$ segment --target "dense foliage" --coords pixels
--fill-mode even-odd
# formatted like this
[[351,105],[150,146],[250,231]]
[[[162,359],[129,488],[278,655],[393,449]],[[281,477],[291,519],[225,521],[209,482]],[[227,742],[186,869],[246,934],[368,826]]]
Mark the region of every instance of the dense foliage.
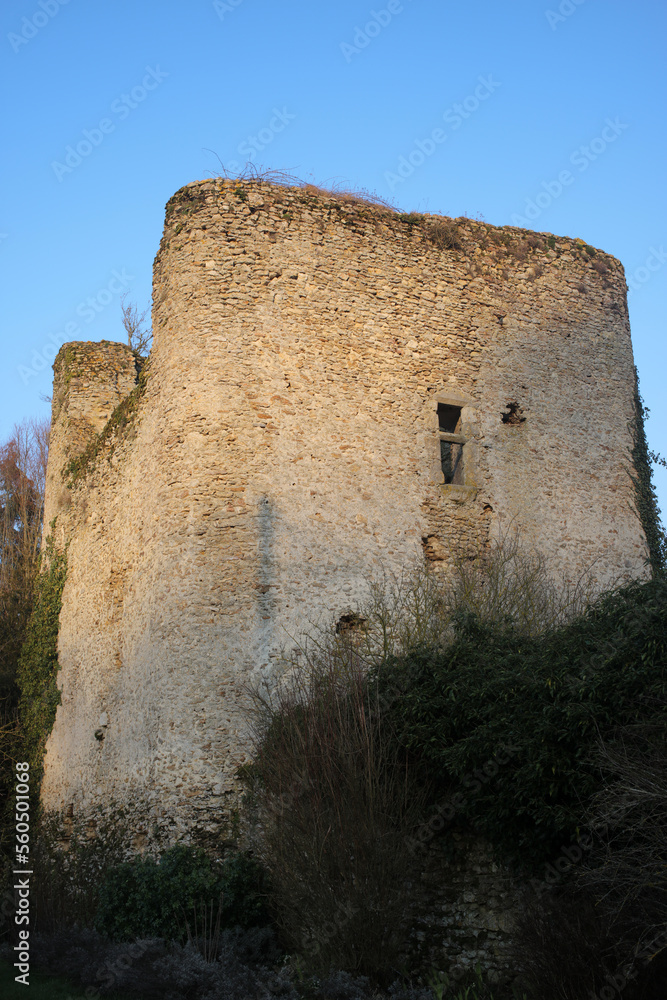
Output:
[[649,450],[645,429],[645,423],[648,413],[640,393],[638,375],[635,369],[634,415],[631,427],[633,440],[632,455],[634,473],[631,478],[633,483],[636,509],[647,541],[651,570],[656,574],[667,569],[667,537],[661,523],[656,490],[652,479],[652,462],[664,462],[659,456]]
[[514,628],[461,613],[451,644],[440,650],[422,647],[388,661],[373,675],[403,744],[437,786],[439,801],[457,794],[455,821],[475,828],[515,860],[529,867],[541,866],[580,835],[585,824],[585,808],[601,784],[601,773],[594,754],[600,738],[609,740],[619,728],[641,720],[650,721],[667,736],[667,579],[660,576],[645,584],[636,583],[603,598],[566,626],[534,636],[518,634]]
[[101,889],[97,920],[98,929],[115,940],[132,940],[136,938],[157,937],[173,940],[183,940],[186,922],[196,921],[195,909],[213,906],[214,921],[220,915],[221,928],[250,927],[268,922],[263,903],[261,871],[248,854],[233,854],[222,862],[215,862],[201,849],[177,845],[163,854],[157,861],[151,858],[137,858],[108,870]]
[[34,605],[20,659],[17,679],[20,692],[19,713],[21,732],[21,755],[31,766],[31,794],[37,797],[42,772],[45,743],[52,729],[60,696],[56,681],[58,667],[57,648],[58,631],[63,589],[67,572],[67,557],[65,553],[57,552],[49,538],[45,554],[46,566],[36,580]]

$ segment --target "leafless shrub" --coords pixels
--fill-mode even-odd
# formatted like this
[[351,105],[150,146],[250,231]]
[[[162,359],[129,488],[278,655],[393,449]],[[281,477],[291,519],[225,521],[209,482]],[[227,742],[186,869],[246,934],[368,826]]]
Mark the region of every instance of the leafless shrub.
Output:
[[[527,634],[537,634],[568,621],[585,610],[597,594],[590,567],[573,583],[553,575],[545,556],[531,546],[514,525],[510,525],[488,544],[454,557],[446,573],[435,570],[420,560],[397,574],[386,571],[367,579],[367,598],[355,609],[350,609],[339,621],[323,626],[313,625],[295,656],[285,658],[283,675],[287,685],[310,668],[303,665],[353,649],[356,663],[362,671],[379,666],[390,657],[401,655],[416,647],[441,648],[450,642],[453,635],[452,622],[464,615],[474,615],[489,623],[509,625]],[[363,623],[363,627],[347,630],[347,620]]]
[[269,871],[277,924],[293,948],[301,952],[310,968],[327,971],[331,966],[377,977],[396,967],[410,937],[404,918],[410,899],[409,883],[418,877],[419,860],[409,849],[407,838],[418,822],[425,803],[425,793],[416,792],[404,755],[390,733],[377,698],[365,683],[366,669],[353,641],[338,635],[326,650],[320,649],[274,693],[272,701],[257,698],[255,719],[254,793],[259,804],[263,830],[256,849],[259,860]]
[[355,651],[364,666],[378,665],[390,655],[398,655],[419,644],[436,648],[448,640],[451,618],[447,604],[447,593],[440,576],[422,564],[418,564],[398,574],[384,573],[368,580],[368,596],[358,615],[364,619],[364,630],[355,637]]
[[[636,956],[667,927],[667,754],[664,725],[642,725],[621,733],[616,741],[600,744],[598,760],[606,780],[590,808],[589,823],[601,833],[602,851],[580,872],[580,883],[600,901],[600,908],[606,910],[615,924],[622,928],[630,956]],[[661,946],[652,950],[656,953],[667,951],[667,934]]]
[[356,204],[362,204],[366,206],[379,208],[392,213],[397,211],[393,203],[374,192],[364,188],[349,188],[337,182],[330,187],[318,186],[303,182],[299,185],[305,190],[321,196],[332,198],[343,203]]
[[427,234],[430,241],[437,247],[441,249],[446,249],[459,250],[462,246],[458,228],[455,222],[449,219],[434,218],[429,220],[427,227]]
[[287,188],[298,188],[308,193],[329,198],[345,203],[379,207],[393,213],[398,211],[393,203],[377,194],[366,189],[349,188],[338,182],[328,186],[321,186],[305,180],[285,170],[264,167],[248,161],[240,171],[228,171],[218,157],[221,169],[213,176],[240,182],[268,183]]
[[0,696],[9,694],[14,677],[19,654],[33,602],[34,586],[39,566],[50,421],[32,419],[15,425],[12,435],[0,448]]
[[605,275],[609,273],[610,269],[609,267],[603,260],[596,258],[591,263],[592,268],[601,275]]
[[452,577],[445,587],[443,602],[449,616],[473,614],[485,621],[509,625],[516,630],[528,634],[536,634],[564,623],[584,611],[594,596],[594,587],[589,570],[584,572],[574,584],[551,575],[547,559],[523,539],[519,531],[510,527],[490,544],[487,550],[481,549],[475,559],[459,559],[455,562]]
[[527,259],[529,251],[529,246],[526,240],[520,239],[511,242],[508,249],[511,256],[512,256],[517,260],[521,262],[525,261]]
[[590,896],[578,895],[566,891],[562,893],[551,893],[538,897],[526,893],[514,940],[514,960],[520,973],[521,988],[526,991],[526,995],[544,1000],[579,1000],[597,994],[597,990],[605,984],[605,976],[616,972],[617,967],[614,955],[613,938],[610,927],[602,921]]
[[127,302],[127,293],[121,298],[122,318],[123,327],[126,333],[128,346],[141,357],[147,356],[150,350],[152,342],[152,331],[150,327],[146,327],[145,323],[149,310],[145,309],[140,315],[135,304]]

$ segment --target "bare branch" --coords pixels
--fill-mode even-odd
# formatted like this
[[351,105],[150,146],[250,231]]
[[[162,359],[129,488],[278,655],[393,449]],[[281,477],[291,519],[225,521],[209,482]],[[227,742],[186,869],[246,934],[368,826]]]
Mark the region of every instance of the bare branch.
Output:
[[126,332],[128,346],[136,353],[143,357],[147,356],[151,348],[152,342],[152,330],[150,326],[146,327],[145,323],[149,310],[145,309],[140,315],[135,304],[127,301],[127,293],[121,298],[122,318],[123,326]]
[[0,446],[0,694],[7,691],[13,682],[19,653],[32,605],[35,579],[38,571],[42,529],[47,456],[50,425],[47,419],[31,419],[14,426],[13,436]]

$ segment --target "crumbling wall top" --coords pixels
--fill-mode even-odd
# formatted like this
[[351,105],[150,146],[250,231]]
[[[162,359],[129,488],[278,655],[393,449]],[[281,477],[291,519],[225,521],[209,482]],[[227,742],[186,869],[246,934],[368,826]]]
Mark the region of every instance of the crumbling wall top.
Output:
[[58,509],[63,490],[62,471],[66,463],[81,454],[106,424],[114,410],[136,385],[138,377],[138,360],[130,348],[121,343],[104,340],[100,342],[70,342],[63,345],[55,359],[51,425],[44,522],[46,531]]

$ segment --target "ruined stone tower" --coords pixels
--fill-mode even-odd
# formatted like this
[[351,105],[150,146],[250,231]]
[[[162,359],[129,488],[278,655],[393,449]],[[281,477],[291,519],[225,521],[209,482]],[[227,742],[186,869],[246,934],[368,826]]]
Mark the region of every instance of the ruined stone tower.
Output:
[[59,637],[61,702],[47,748],[42,797],[48,808],[140,801],[156,814],[169,813],[182,829],[209,825],[222,810],[243,756],[245,682],[271,674],[282,648],[294,646],[311,620],[337,619],[364,600],[368,577],[424,558],[444,569],[456,554],[479,552],[500,523],[517,523],[555,568],[574,578],[591,565],[600,586],[645,572],[646,544],[634,507],[630,474],[634,376],[623,269],[616,260],[580,242],[474,222],[394,213],[387,209],[305,188],[217,180],[188,184],[170,200],[154,275],[154,348],[143,372],[127,347],[107,342],[65,344],[56,360],[45,522],[58,547],[69,546]]

